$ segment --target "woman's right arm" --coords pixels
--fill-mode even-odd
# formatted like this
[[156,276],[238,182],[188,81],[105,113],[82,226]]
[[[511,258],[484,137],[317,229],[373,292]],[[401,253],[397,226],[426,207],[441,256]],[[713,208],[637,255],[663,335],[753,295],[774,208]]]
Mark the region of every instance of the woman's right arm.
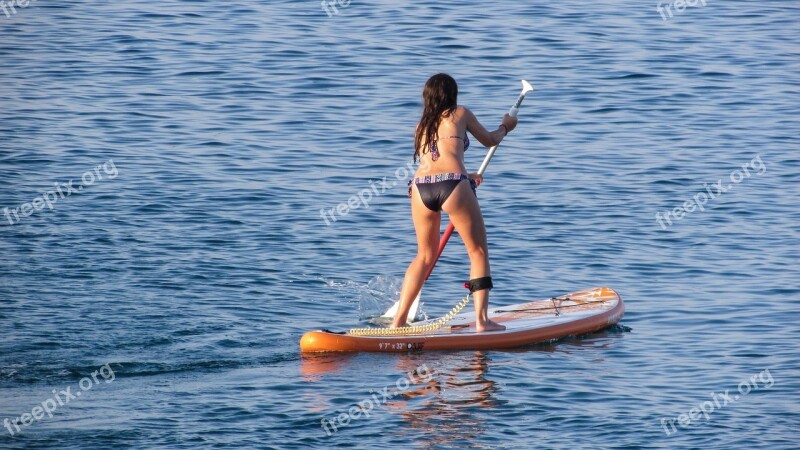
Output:
[[515,127],[517,123],[517,118],[505,114],[502,125],[495,130],[490,132],[480,123],[475,115],[469,109],[465,107],[465,116],[467,120],[467,130],[482,144],[487,147],[491,147],[499,144],[508,132],[512,131]]

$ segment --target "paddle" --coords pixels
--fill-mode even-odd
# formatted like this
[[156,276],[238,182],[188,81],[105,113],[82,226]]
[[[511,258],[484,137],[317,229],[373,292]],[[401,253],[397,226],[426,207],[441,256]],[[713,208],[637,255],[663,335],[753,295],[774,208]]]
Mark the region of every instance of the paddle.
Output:
[[[429,278],[436,263],[441,255],[455,228],[450,222],[441,238],[436,258],[425,276],[425,282]],[[533,87],[527,80],[522,80],[522,90],[517,100],[509,111],[509,115],[515,117],[518,115],[519,108],[527,93],[533,91]],[[497,145],[490,148],[481,165],[477,172],[479,175],[483,175],[489,163],[497,150]],[[416,297],[409,311],[408,317],[415,318],[421,297],[422,287]],[[399,300],[381,316],[381,319],[393,319],[397,312],[399,307]]]

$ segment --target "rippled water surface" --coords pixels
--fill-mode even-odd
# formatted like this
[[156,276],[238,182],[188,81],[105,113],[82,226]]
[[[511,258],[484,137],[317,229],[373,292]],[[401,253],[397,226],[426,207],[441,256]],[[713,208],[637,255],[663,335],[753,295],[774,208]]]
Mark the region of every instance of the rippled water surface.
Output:
[[[715,1],[660,16],[655,2],[616,1],[508,2],[329,2],[329,16],[318,1],[36,1],[0,16],[0,208],[8,208],[0,219],[0,415],[0,448],[796,448],[800,426],[800,331],[800,125],[800,7],[794,1]],[[461,102],[492,128],[517,96],[521,77],[537,86],[521,109],[519,126],[503,143],[479,192],[488,230],[495,287],[491,302],[500,306],[605,284],[621,292],[628,308],[620,326],[598,333],[510,351],[300,356],[297,343],[304,330],[362,325],[390,304],[415,247],[403,169],[410,160],[422,84],[440,70],[459,80]],[[423,311],[430,317],[442,315],[461,297],[469,268],[461,240],[454,238],[425,289]],[[406,382],[408,387],[328,435],[320,422]],[[326,225],[319,210],[335,208],[385,176],[389,189]],[[477,168],[484,153],[476,144],[467,154],[467,166]],[[685,424],[671,429],[663,421],[681,417]]]

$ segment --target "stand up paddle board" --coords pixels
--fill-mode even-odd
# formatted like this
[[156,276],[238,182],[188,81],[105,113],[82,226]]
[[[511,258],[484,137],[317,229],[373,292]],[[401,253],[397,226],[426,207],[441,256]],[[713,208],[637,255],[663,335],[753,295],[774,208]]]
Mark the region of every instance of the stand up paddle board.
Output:
[[[424,333],[386,336],[354,334],[321,330],[307,332],[300,340],[301,352],[356,352],[360,351],[381,352],[395,352],[441,350],[490,349],[509,348],[602,330],[619,322],[624,313],[624,304],[617,292],[607,286],[570,293],[549,299],[498,307],[488,311],[489,319],[506,326],[506,330],[477,333],[475,326],[475,312],[457,314],[441,328]],[[437,319],[413,323],[414,326],[423,326],[434,323]],[[376,333],[380,333],[380,328],[375,328]]]

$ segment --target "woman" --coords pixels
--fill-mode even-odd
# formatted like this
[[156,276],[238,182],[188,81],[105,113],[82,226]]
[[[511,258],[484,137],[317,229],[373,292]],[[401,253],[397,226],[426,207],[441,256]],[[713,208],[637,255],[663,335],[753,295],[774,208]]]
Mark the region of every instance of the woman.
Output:
[[445,211],[465,244],[471,263],[469,287],[474,296],[476,315],[476,327],[478,332],[502,330],[506,328],[490,320],[487,315],[489,291],[492,287],[485,227],[475,190],[482,182],[482,177],[476,173],[468,174],[464,162],[464,153],[469,146],[467,131],[486,147],[498,145],[508,132],[515,128],[517,119],[506,114],[497,130],[489,133],[470,110],[457,104],[458,87],[455,80],[447,74],[436,74],[426,82],[423,92],[423,113],[416,130],[414,160],[420,159],[420,165],[409,187],[413,220],[418,243],[418,253],[407,269],[400,294],[400,305],[391,327],[405,327],[410,307],[422,287],[425,275],[436,259],[440,235],[441,210]]

